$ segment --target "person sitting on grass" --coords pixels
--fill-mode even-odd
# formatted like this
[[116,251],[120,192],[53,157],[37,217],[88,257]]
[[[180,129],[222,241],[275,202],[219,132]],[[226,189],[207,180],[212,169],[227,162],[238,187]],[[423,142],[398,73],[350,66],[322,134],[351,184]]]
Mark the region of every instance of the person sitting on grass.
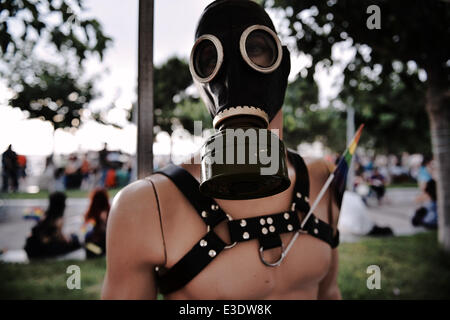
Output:
[[105,188],[97,188],[92,191],[89,208],[85,214],[85,220],[83,228],[85,231],[85,243],[86,257],[89,258],[103,256],[106,251],[106,227],[107,219],[110,208],[108,193]]
[[421,203],[421,208],[417,209],[414,216],[411,223],[415,226],[423,226],[429,229],[437,229],[437,222],[438,218],[437,209],[436,183],[434,179],[431,179],[426,183],[424,192],[416,198],[416,202]]
[[27,239],[24,249],[30,259],[37,258],[44,258],[62,255],[80,248],[80,244],[77,236],[74,234],[67,238],[62,232],[63,224],[63,218],[65,207],[66,195],[61,192],[55,192],[49,195],[49,206],[44,216],[43,220],[39,221],[32,229],[31,235]]

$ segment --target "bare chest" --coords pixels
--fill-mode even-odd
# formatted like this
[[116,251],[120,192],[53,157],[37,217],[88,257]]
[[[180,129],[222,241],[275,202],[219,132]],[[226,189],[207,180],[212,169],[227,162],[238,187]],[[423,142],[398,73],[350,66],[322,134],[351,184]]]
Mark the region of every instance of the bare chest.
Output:
[[[259,243],[256,239],[244,242],[238,242],[235,246],[220,253],[197,275],[182,288],[166,296],[169,299],[316,299],[320,282],[324,279],[330,269],[332,252],[329,244],[308,234],[300,234],[283,262],[278,267],[269,267],[262,263],[259,248]],[[170,269],[191,250],[207,232],[206,225],[192,206],[175,185],[167,181],[161,184],[163,192],[160,193],[162,220],[166,251],[166,267]],[[290,209],[293,200],[296,175],[294,167],[288,164],[291,186],[285,191],[277,195],[260,199],[239,201],[215,200],[221,209],[232,219],[236,220],[279,213]],[[310,204],[315,200],[326,176],[319,175],[320,168],[308,166],[310,193]],[[330,196],[326,195],[319,204],[314,213],[322,221],[329,223]],[[225,220],[213,230],[226,243],[230,243],[230,234]],[[278,260],[281,253],[281,247],[263,251],[265,260],[271,262]],[[284,248],[293,237],[293,232],[280,234]],[[305,213],[297,211],[300,221]],[[198,170],[191,170],[191,174],[196,177]]]
[[[183,288],[167,296],[170,299],[309,299],[316,298],[319,284],[329,270],[331,259],[331,249],[328,244],[309,235],[301,234],[282,264],[276,267],[269,267],[263,264],[260,258],[259,245],[257,240],[239,243],[233,247],[222,251],[214,260]],[[166,267],[170,268],[178,262],[199,240],[206,232],[206,226],[196,213],[184,198],[176,196],[176,191],[172,195],[172,200],[164,211],[172,212],[164,222],[167,254],[167,262]],[[257,216],[276,213],[285,210],[290,206],[292,190],[287,190],[286,195],[279,195],[273,199],[267,199],[253,203],[244,201],[239,205],[235,202],[228,203],[217,201],[222,209],[234,219],[240,219],[252,216]],[[226,243],[230,243],[229,234],[225,221],[219,225],[214,230]],[[276,261],[281,253],[281,247],[264,251],[264,259],[269,262]],[[317,216],[323,219],[326,215],[326,205],[321,205],[316,212]],[[294,233],[281,234],[283,245],[287,245]]]

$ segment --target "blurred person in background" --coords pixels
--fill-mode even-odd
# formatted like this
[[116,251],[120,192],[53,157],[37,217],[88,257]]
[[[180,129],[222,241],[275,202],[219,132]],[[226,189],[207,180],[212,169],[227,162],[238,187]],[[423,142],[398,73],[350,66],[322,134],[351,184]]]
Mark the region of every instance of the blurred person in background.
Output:
[[60,168],[55,169],[54,174],[54,183],[53,190],[56,191],[61,191],[61,192],[66,190],[65,183],[65,174],[64,176],[65,169],[62,167],[58,167]]
[[385,194],[385,178],[380,172],[378,167],[375,167],[373,173],[370,178],[369,182],[371,191],[373,191],[375,194],[379,204],[381,204],[383,198]]
[[107,149],[107,143],[105,143],[103,149],[99,151],[98,157],[99,159],[99,165],[101,174],[100,185],[100,186],[104,187],[105,186],[105,182],[108,170],[110,165],[109,166],[108,155],[109,153]]
[[109,197],[106,189],[102,188],[95,188],[91,194],[89,207],[85,214],[83,227],[85,234],[85,243],[86,257],[90,258],[104,255],[106,251],[106,228],[107,220],[110,208]]
[[128,164],[123,164],[121,168],[117,170],[116,171],[116,186],[120,188],[125,186],[129,183],[131,176],[131,166]]
[[84,190],[90,190],[91,182],[91,172],[92,170],[91,165],[88,159],[88,155],[86,154],[85,154],[81,163],[80,169],[82,182],[81,183],[81,189]]
[[437,212],[437,202],[436,187],[436,183],[434,179],[431,179],[426,183],[424,192],[416,198],[416,202],[422,206],[416,210],[415,214],[412,220],[412,224],[415,226],[423,226],[430,229],[437,229],[437,221],[438,217]]
[[9,145],[6,151],[2,155],[2,175],[3,181],[2,192],[8,192],[9,188],[9,184],[11,183],[12,191],[15,192],[18,190],[18,179],[17,175],[18,171],[17,155],[12,149],[12,145]]
[[26,176],[27,159],[25,155],[17,155],[17,167],[18,165],[17,171],[17,175],[19,183],[20,185],[20,181],[21,181],[25,180]]
[[26,243],[24,249],[30,259],[37,258],[44,258],[62,255],[80,248],[80,244],[77,236],[73,234],[69,237],[67,237],[62,233],[63,223],[63,218],[66,205],[66,195],[61,192],[55,192],[49,195],[49,205],[44,217],[43,220],[39,221],[32,229],[31,235],[26,239]]
[[[56,170],[53,160],[53,154],[52,154],[45,158],[46,159],[44,172],[40,175],[39,180],[39,188],[42,190],[46,190],[52,192],[57,190],[54,189],[55,183],[55,168]],[[59,190],[57,191],[61,191],[63,190]]]
[[107,171],[104,183],[104,187],[107,188],[114,188],[116,185],[116,170],[112,168],[109,168]]
[[423,191],[425,191],[426,186],[428,182],[432,179],[433,167],[432,169],[433,161],[433,160],[431,156],[424,156],[423,159],[422,163],[419,169],[417,176],[417,180],[419,188]]
[[82,180],[81,165],[81,163],[76,155],[71,155],[67,164],[65,168],[65,188],[68,189],[76,189],[80,188]]

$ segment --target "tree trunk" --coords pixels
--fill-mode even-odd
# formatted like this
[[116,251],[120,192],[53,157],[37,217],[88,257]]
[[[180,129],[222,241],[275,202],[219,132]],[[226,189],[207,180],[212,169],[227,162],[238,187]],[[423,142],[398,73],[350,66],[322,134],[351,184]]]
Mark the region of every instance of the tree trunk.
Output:
[[426,107],[430,121],[431,136],[434,159],[436,164],[436,173],[438,212],[438,240],[445,251],[450,253],[450,90],[446,81],[447,77],[442,65],[437,64],[427,69],[428,84],[427,95],[427,103]]
[[153,85],[153,30],[154,0],[139,0],[139,19],[138,62],[138,115],[137,119],[138,127],[137,165],[138,177],[140,179],[152,173],[153,169]]

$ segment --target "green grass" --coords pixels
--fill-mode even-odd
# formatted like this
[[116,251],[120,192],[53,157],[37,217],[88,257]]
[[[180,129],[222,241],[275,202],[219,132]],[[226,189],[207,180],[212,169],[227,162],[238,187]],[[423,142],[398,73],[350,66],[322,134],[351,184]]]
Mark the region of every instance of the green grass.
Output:
[[[339,246],[340,260],[340,267],[338,282],[344,299],[441,299],[450,297],[450,257],[438,249],[436,238],[436,232],[427,232],[412,236],[383,238],[367,238],[358,243],[344,243]],[[99,299],[105,268],[105,258],[86,261],[39,261],[24,265],[20,264],[0,264],[0,299]],[[75,264],[81,267],[81,290],[69,290],[66,286],[67,275],[66,270],[70,264]],[[378,265],[381,270],[381,290],[370,290],[365,286],[368,276],[366,272],[368,265]],[[398,295],[394,294],[394,288]]]
[[[4,199],[47,199],[50,193],[46,191],[40,191],[37,193],[27,193],[23,192],[11,193],[0,193],[0,197]],[[89,197],[90,191],[80,190],[68,190],[64,192],[68,198],[85,198]],[[111,199],[117,194],[120,188],[108,189],[108,193]]]
[[[0,276],[1,280],[0,295],[0,299],[99,299],[106,265],[104,257],[85,261],[63,261],[45,260],[33,262],[29,264],[0,264]],[[66,273],[67,267],[71,265],[79,265],[81,272],[81,290],[75,289],[69,290],[66,284],[67,278],[71,275]]]
[[404,182],[402,183],[394,183],[387,186],[387,188],[418,188],[418,186],[417,182]]
[[[450,299],[450,254],[442,253],[437,244],[437,232],[427,232],[411,236],[371,239],[366,239],[360,242],[342,244],[339,249],[340,259],[340,268],[338,281],[343,298],[348,299]],[[381,270],[381,289],[368,290],[366,284],[369,274],[366,273],[368,265],[378,265]]]

